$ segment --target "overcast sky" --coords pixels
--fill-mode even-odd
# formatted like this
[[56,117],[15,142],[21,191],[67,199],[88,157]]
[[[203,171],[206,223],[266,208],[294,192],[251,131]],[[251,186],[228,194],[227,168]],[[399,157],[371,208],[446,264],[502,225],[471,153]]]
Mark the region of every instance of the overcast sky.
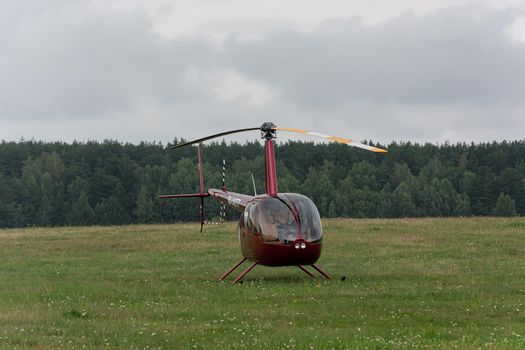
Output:
[[[499,0],[368,0],[278,0],[150,0],[0,0],[0,140],[32,139],[58,141],[115,139],[121,141],[171,141],[175,137],[190,139],[230,129],[258,126],[265,121],[272,121],[280,126],[302,128],[358,139],[371,139],[375,141],[462,142],[524,139],[525,130],[525,1]],[[255,133],[237,139],[256,139]]]

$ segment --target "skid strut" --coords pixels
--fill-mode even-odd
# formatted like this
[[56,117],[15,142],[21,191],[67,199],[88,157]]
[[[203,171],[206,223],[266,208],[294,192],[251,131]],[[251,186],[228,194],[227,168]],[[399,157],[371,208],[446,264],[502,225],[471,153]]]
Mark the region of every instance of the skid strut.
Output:
[[[327,279],[330,279],[330,276],[315,264],[313,264],[309,266],[311,266],[317,271],[324,277]],[[302,265],[297,265],[297,267],[298,267],[308,275],[313,278],[315,278],[315,276],[310,272]]]
[[236,284],[238,282],[249,272],[257,265],[257,262],[252,262],[252,264],[236,278],[232,283],[232,284]]
[[319,267],[315,264],[310,265],[321,274],[327,279],[331,279],[331,277]]
[[248,259],[246,258],[242,258],[231,268],[227,271],[220,277],[220,281],[222,281],[229,275],[238,267],[246,260]]
[[303,271],[308,275],[313,278],[315,278],[315,276],[307,270],[304,266],[300,265],[297,265],[299,269],[300,268]]
[[[222,281],[229,275],[245,261],[248,259],[246,258],[242,258],[231,268],[227,271],[221,276],[220,281]],[[250,266],[239,275],[232,283],[232,284],[236,284],[237,283],[249,272],[257,265],[257,262],[253,262]]]

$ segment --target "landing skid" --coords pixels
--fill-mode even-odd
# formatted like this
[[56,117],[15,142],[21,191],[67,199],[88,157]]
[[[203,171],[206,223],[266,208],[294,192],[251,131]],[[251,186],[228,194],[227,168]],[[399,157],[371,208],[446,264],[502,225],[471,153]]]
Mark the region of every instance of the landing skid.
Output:
[[[232,285],[237,283],[243,279],[245,275],[249,273],[257,264],[257,262],[252,262],[249,267],[242,272],[238,277],[236,277],[232,283]],[[222,275],[219,280],[222,281],[228,276],[244,262],[248,258],[242,258],[231,268]],[[330,279],[331,277],[319,267],[315,263],[309,266],[311,266],[323,276],[327,279]],[[308,275],[313,278],[316,277],[310,272],[302,265],[296,265]]]

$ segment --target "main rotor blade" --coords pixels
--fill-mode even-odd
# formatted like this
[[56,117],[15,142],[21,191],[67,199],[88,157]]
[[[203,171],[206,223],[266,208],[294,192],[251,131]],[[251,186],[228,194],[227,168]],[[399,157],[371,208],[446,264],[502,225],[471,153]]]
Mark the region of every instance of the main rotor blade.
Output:
[[389,151],[383,149],[371,146],[358,142],[348,139],[330,135],[328,135],[312,131],[309,131],[300,129],[279,127],[273,127],[272,130],[275,130],[299,133],[319,137],[340,143],[346,144],[352,146],[364,149],[370,151],[380,153],[385,153]]
[[170,149],[175,149],[189,145],[202,142],[205,141],[222,136],[241,132],[257,130],[260,130],[260,126],[255,128],[250,128],[234,130],[224,132],[212,135],[202,138],[187,142],[171,146]]

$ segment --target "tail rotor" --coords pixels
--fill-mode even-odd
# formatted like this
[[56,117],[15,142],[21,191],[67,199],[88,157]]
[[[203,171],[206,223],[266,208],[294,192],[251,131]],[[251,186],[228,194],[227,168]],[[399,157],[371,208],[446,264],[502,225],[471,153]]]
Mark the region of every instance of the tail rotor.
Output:
[[198,161],[198,165],[199,187],[199,193],[189,194],[164,195],[159,196],[159,198],[167,199],[168,198],[184,198],[199,197],[200,199],[199,211],[200,217],[200,224],[201,222],[200,233],[203,229],[203,226],[206,222],[204,218],[205,217],[204,206],[204,198],[209,196],[209,193],[204,191],[203,174],[203,169],[200,150],[200,144],[197,145]]

